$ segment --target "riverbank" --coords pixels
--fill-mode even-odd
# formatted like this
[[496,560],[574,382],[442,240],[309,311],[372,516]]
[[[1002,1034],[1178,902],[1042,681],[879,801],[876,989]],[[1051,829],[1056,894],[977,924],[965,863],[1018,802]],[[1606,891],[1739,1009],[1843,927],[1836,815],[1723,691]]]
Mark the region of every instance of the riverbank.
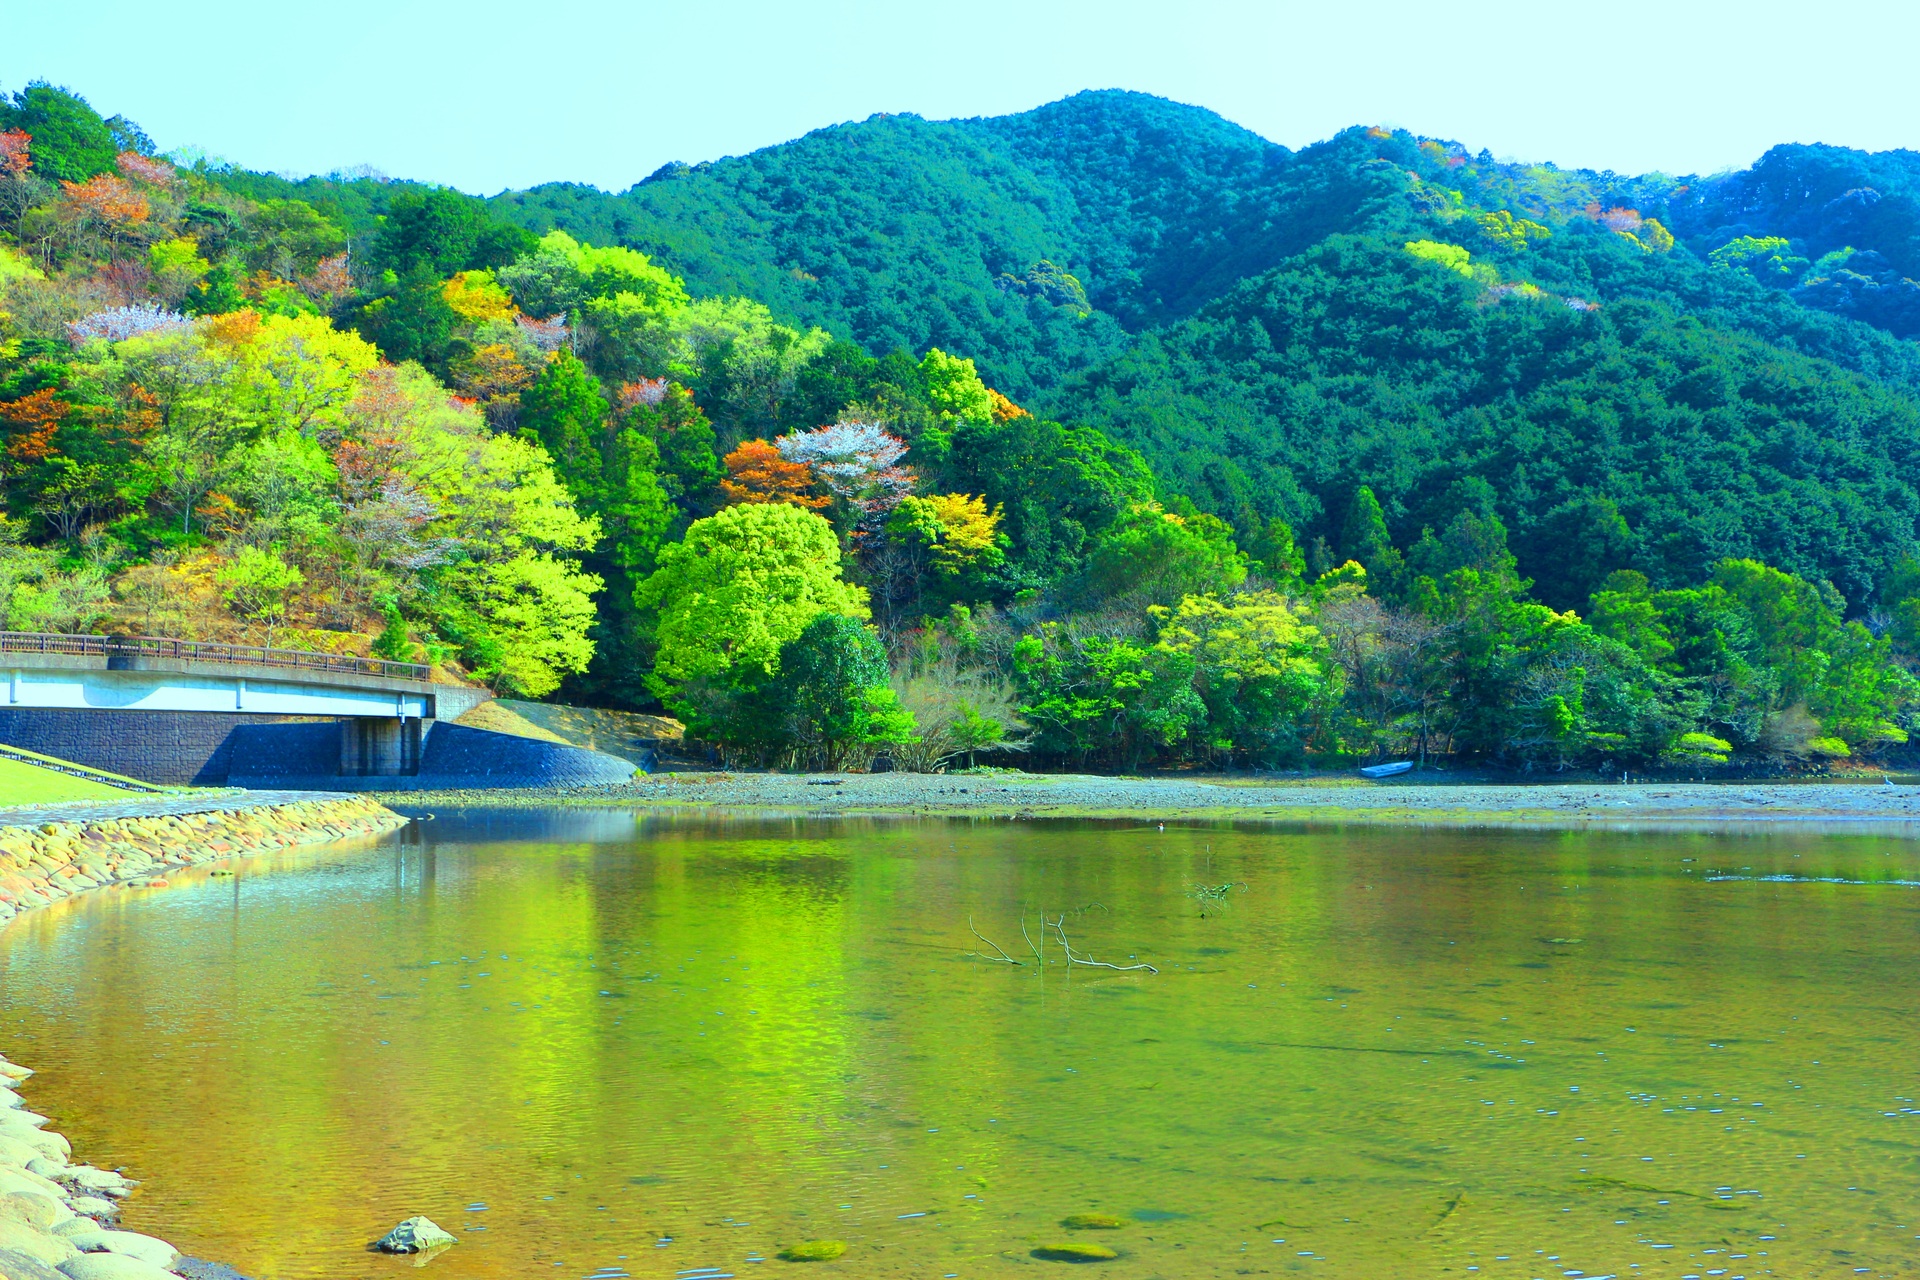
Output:
[[[409,820],[364,797],[241,796],[131,800],[106,804],[0,809],[0,922],[82,892],[165,888],[169,871],[208,862],[306,845],[377,836],[406,825]],[[118,1202],[138,1185],[118,1172],[70,1162],[71,1144],[46,1126],[50,1119],[27,1109],[17,1087],[34,1073],[0,1057],[0,1274],[11,1280],[168,1280],[177,1275],[213,1280],[238,1274],[220,1265],[184,1258],[171,1244],[152,1236],[115,1230]]]
[[1028,818],[1060,817],[1368,823],[1467,826],[1564,826],[1668,824],[1703,828],[1775,823],[1920,824],[1920,787],[1857,783],[1462,784],[1322,778],[1300,780],[1240,777],[1117,777],[1005,773],[932,775],[895,773],[801,775],[715,772],[656,774],[616,786],[561,790],[415,792],[388,798],[411,807],[608,806],[776,815],[962,816]]

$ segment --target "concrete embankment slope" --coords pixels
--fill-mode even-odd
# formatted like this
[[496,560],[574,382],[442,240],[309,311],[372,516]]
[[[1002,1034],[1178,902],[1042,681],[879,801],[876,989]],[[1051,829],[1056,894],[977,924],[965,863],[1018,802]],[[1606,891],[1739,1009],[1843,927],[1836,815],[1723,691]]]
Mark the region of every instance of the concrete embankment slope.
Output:
[[[162,885],[168,870],[219,859],[380,834],[405,826],[408,820],[363,797],[282,796],[205,799],[150,799],[101,804],[0,809],[0,920],[93,889],[143,890]],[[234,1274],[221,1267],[185,1258],[164,1239],[116,1229],[119,1200],[133,1193],[136,1183],[119,1172],[72,1162],[68,1139],[46,1128],[48,1117],[29,1111],[17,1089],[33,1072],[0,1058],[0,1275],[9,1280],[166,1280]]]

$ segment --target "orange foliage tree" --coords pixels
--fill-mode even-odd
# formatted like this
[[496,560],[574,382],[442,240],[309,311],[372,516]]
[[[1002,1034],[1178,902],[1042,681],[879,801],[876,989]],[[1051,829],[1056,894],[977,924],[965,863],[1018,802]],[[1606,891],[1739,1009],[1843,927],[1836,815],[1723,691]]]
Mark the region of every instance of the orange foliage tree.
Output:
[[48,387],[8,402],[0,403],[0,419],[10,427],[6,452],[9,457],[21,462],[38,462],[46,460],[55,450],[53,438],[73,407],[59,398],[56,389]]
[[80,221],[96,224],[105,231],[111,244],[117,247],[121,238],[145,222],[150,212],[150,205],[146,197],[125,179],[109,174],[100,174],[82,183],[62,181],[70,213]]
[[994,388],[988,387],[987,394],[991,407],[990,411],[993,422],[1003,423],[1019,418],[1032,416],[1029,411],[1011,400]]
[[729,504],[784,503],[817,510],[828,505],[829,498],[813,494],[815,475],[807,464],[785,460],[775,446],[761,438],[742,443],[722,460],[730,475],[720,484]]
[[16,129],[0,131],[0,174],[13,174],[22,172],[31,166],[30,149],[31,135],[23,130]]

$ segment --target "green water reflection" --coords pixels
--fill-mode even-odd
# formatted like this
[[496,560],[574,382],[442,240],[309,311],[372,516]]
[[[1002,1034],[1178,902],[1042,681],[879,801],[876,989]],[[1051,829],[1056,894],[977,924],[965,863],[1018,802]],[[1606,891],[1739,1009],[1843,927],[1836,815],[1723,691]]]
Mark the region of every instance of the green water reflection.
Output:
[[[1920,1275],[1920,1041],[1915,1038],[1920,845],[1885,838],[1270,830],[990,822],[677,824],[608,813],[442,816],[381,845],[262,861],[147,895],[116,890],[22,919],[0,936],[0,1049],[43,1070],[27,1091],[90,1158],[146,1180],[126,1221],[260,1278],[391,1276],[409,1267],[362,1248],[401,1217],[424,1212],[463,1240],[428,1266],[441,1277],[785,1272],[775,1251],[800,1239],[844,1238],[851,1249],[818,1273],[924,1277],[1050,1274],[1036,1246],[1091,1239],[1122,1255],[1089,1269],[1112,1277]],[[1150,960],[1159,974],[1036,965],[1019,930],[1062,911],[1077,951],[1120,964]],[[1059,1220],[1086,1211],[1122,1217],[1119,1230],[1069,1233]],[[968,916],[1020,966],[973,958]],[[1237,886],[1209,906],[1196,884]]]

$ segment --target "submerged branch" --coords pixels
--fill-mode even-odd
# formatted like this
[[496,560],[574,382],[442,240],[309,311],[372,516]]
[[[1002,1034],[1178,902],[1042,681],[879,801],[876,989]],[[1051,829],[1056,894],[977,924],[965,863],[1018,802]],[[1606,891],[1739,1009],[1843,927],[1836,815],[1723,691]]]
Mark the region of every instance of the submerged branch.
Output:
[[1227,905],[1232,891],[1237,888],[1244,891],[1247,887],[1244,882],[1229,882],[1219,885],[1196,884],[1191,886],[1186,895],[1201,904],[1201,917],[1206,918],[1208,904]]
[[1126,966],[1122,966],[1095,960],[1089,955],[1084,957],[1075,955],[1063,927],[1065,916],[1064,911],[1056,921],[1046,922],[1043,914],[1043,926],[1052,927],[1060,940],[1070,966],[1076,964],[1086,967],[1102,967],[1121,972],[1144,970],[1157,975],[1158,969],[1154,966],[1144,962]]
[[[1044,966],[1045,961],[1040,947],[1036,945],[1028,934],[1024,919],[1024,907],[1020,919],[1020,926],[1022,935],[1035,955],[1038,962]],[[1043,940],[1045,935],[1043,926]],[[1042,917],[1044,924],[1044,913]]]
[[972,916],[969,915],[968,922],[970,931],[981,941],[992,948],[998,956],[989,956],[979,953],[969,953],[992,962],[1003,962],[1018,967],[1023,963],[1010,957],[997,944],[980,933],[974,925]]

